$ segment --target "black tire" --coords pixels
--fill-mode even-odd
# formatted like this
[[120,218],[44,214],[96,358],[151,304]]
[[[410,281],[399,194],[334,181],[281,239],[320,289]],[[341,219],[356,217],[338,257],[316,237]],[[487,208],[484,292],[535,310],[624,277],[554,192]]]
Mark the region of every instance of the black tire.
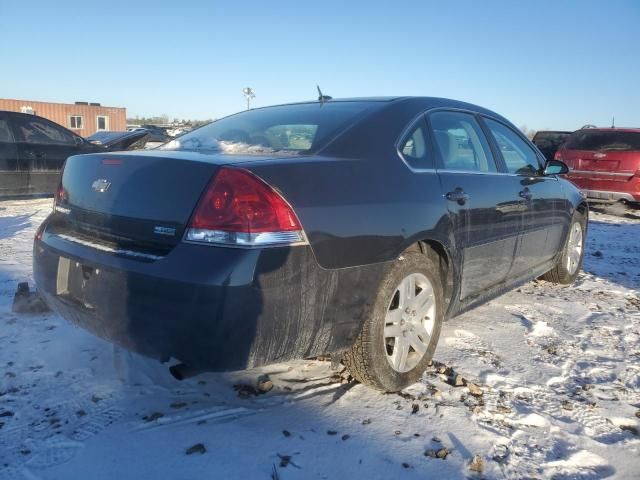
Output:
[[[574,213],[568,234],[560,256],[554,268],[544,274],[541,278],[552,283],[563,284],[569,284],[573,283],[579,274],[582,267],[586,243],[587,220],[586,216],[576,210]],[[577,267],[574,272],[570,272],[567,266],[567,261],[570,235],[572,230],[576,224],[579,225],[582,231],[582,250]]]
[[[443,289],[438,267],[439,258],[435,252],[429,250],[425,253],[411,251],[404,253],[392,266],[381,283],[370,317],[366,320],[360,333],[351,349],[343,357],[344,362],[353,377],[360,382],[382,391],[389,392],[398,391],[418,381],[433,357],[439,338],[444,311]],[[414,273],[422,274],[429,280],[433,289],[433,298],[435,305],[434,321],[429,343],[424,355],[412,369],[402,373],[395,370],[387,358],[387,353],[384,336],[385,320],[387,312],[396,294],[396,289],[404,279]]]

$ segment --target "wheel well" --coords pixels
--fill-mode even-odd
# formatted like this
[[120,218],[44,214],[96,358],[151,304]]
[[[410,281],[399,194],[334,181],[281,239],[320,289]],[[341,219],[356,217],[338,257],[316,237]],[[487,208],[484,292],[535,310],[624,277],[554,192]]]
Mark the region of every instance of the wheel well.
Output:
[[589,207],[588,209],[588,204],[585,202],[581,202],[576,208],[577,211],[586,216],[588,213]]
[[451,259],[445,247],[439,242],[432,240],[422,240],[411,246],[412,247],[427,255],[432,255],[435,262],[438,266],[441,280],[441,284],[443,287],[444,298],[447,310],[451,301],[454,290],[454,268],[453,270]]

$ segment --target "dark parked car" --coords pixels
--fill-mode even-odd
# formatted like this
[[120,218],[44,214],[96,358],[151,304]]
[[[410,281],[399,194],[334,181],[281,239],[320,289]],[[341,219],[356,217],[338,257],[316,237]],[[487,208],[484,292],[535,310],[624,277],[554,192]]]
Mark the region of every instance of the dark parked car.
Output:
[[620,201],[636,205],[640,204],[640,129],[608,128],[603,129],[589,128],[575,131],[563,146],[556,154],[556,158],[565,161],[571,172],[566,176],[581,189],[585,192],[591,202],[611,203]]
[[136,130],[134,131],[102,131],[98,132],[86,138],[88,141],[96,145],[101,145],[110,151],[123,150],[135,150],[144,148],[145,145],[149,136],[148,132],[144,130]]
[[141,128],[147,131],[148,133],[147,141],[155,143],[164,143],[170,140],[171,138],[167,133],[166,129],[155,125],[143,125]]
[[4,111],[0,111],[0,196],[53,193],[57,186],[59,173],[66,158],[76,154],[104,151],[101,147],[92,144],[65,128],[44,118],[33,115]]
[[[107,132],[120,134],[101,144],[94,144],[50,120],[34,115],[0,110],[0,197],[7,196],[45,194],[53,194],[58,186],[60,170],[68,156],[85,153],[114,151],[128,148],[146,134],[144,132],[133,135],[129,132]],[[127,134],[127,138],[122,138],[122,134]]]
[[545,162],[537,150],[511,123],[496,113],[470,104],[438,98],[388,98],[321,101],[250,110],[213,122],[153,151],[73,156],[67,162],[53,212],[37,231],[34,247],[34,275],[41,295],[65,318],[124,347],[165,361],[173,357],[183,362],[171,370],[180,378],[201,370],[239,369],[329,353],[343,359],[356,379],[383,390],[396,391],[417,380],[435,352],[442,321],[539,276],[558,283],[571,283],[578,275],[584,250],[588,208],[577,188],[557,175],[567,170],[560,161]]
[[547,160],[553,160],[556,152],[571,134],[573,132],[561,131],[537,131],[532,140],[532,141],[544,155]]

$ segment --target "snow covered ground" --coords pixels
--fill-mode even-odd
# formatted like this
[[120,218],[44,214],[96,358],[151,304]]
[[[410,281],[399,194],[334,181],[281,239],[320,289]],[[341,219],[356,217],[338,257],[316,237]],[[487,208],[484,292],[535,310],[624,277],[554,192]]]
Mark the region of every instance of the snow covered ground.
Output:
[[[328,362],[304,361],[273,365],[259,370],[224,374],[206,374],[180,383],[171,378],[163,365],[121,351],[68,324],[56,315],[16,315],[11,312],[11,300],[18,281],[31,280],[31,238],[50,208],[51,200],[0,201],[0,479],[169,479],[232,478],[329,479],[352,478],[382,479],[469,478],[640,478],[640,220],[592,213],[584,272],[574,286],[562,287],[536,281],[445,324],[436,354],[437,361],[421,382],[399,394],[380,394],[356,383],[341,383],[340,372],[332,371]],[[269,374],[275,388],[263,395],[239,395],[237,385],[253,385],[261,374]],[[454,386],[456,374],[480,387]]]

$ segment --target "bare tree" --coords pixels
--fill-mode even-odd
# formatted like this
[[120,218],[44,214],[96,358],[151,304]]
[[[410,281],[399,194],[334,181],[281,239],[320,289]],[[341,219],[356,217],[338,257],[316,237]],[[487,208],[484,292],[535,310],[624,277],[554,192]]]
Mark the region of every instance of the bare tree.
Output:
[[524,124],[520,126],[520,130],[523,132],[525,136],[531,140],[534,136],[536,134],[536,130],[532,129],[529,129],[526,124]]

